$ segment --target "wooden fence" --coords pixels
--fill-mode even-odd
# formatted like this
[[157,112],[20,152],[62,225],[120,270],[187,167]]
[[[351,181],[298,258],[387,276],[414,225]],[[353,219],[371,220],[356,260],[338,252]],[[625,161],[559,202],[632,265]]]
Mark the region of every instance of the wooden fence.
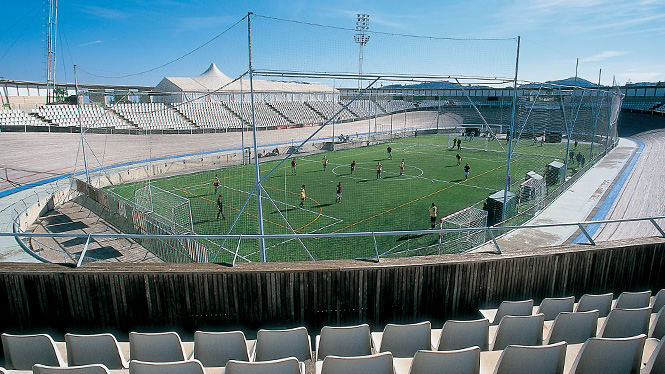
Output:
[[324,325],[342,325],[366,323],[378,328],[389,322],[403,323],[430,320],[436,325],[449,318],[475,318],[482,307],[495,307],[503,300],[534,299],[538,304],[543,297],[574,295],[579,298],[583,293],[618,292],[650,289],[654,291],[665,287],[665,238],[646,238],[637,240],[602,243],[596,246],[576,245],[529,250],[507,254],[475,254],[387,259],[378,263],[358,261],[335,261],[288,263],[245,264],[235,267],[212,264],[92,264],[79,269],[52,264],[0,263],[0,296],[3,312],[0,321],[2,331],[18,333],[41,331],[162,331],[168,329],[189,332],[199,329],[215,329],[305,326],[314,331]]

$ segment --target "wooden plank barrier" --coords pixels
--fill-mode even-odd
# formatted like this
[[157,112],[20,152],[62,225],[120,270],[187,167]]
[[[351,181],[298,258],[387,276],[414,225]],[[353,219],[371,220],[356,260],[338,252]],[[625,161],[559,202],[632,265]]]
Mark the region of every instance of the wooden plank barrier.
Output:
[[618,292],[650,289],[654,292],[665,287],[665,238],[652,238],[601,243],[596,246],[574,245],[535,249],[506,254],[471,254],[387,259],[377,263],[362,261],[335,261],[284,263],[250,263],[232,267],[222,264],[89,264],[77,269],[54,264],[0,263],[0,298],[3,302],[0,323],[2,332],[22,333],[43,331],[80,332],[149,330],[160,331],[171,329],[186,332],[202,329],[224,330],[231,328],[254,329],[265,327],[305,326],[314,331],[324,325],[345,325],[366,323],[379,328],[386,323],[402,323],[430,320],[436,325],[450,318],[476,318],[479,308],[496,307],[503,300],[534,299],[538,304],[543,297],[575,295],[578,299],[583,293]]

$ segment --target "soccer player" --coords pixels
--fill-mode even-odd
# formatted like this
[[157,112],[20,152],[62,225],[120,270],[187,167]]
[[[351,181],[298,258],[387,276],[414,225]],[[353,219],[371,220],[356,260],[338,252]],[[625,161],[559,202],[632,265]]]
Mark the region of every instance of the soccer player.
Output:
[[351,172],[352,175],[354,170],[355,170],[356,162],[357,161],[353,160],[350,166]]
[[428,209],[428,210],[430,217],[431,225],[431,229],[434,229],[436,224],[438,212],[438,209],[434,202],[433,201],[431,205]]
[[301,198],[300,207],[303,208],[304,208],[304,203],[306,198],[305,185],[302,185],[300,193],[300,200]]
[[458,152],[456,155],[457,163],[457,165],[460,165],[461,163],[462,157]]
[[292,175],[297,175],[296,168],[296,160],[294,157],[291,162],[291,165]]
[[219,219],[221,214],[221,216],[224,220],[226,219],[223,212],[223,208],[222,195],[219,195],[217,201],[218,210],[217,219]]
[[461,139],[458,139],[457,142],[457,146],[458,152],[461,148]]
[[388,158],[391,159],[392,159],[392,150],[391,146],[388,146],[387,148]]
[[465,180],[468,179],[469,171],[470,171],[470,167],[468,163],[466,163],[466,165],[464,167],[464,172]]
[[217,174],[216,174],[212,181],[212,183],[214,187],[214,193],[215,195],[218,194],[218,188],[220,184],[220,181]]
[[326,158],[328,157],[324,155],[323,159],[322,160],[323,167],[323,171],[325,171],[329,162],[330,161]]
[[382,168],[383,168],[382,165],[379,160],[379,162],[377,162],[376,168],[377,176],[377,180],[381,178]]
[[341,183],[340,181],[336,187],[336,201],[337,203],[341,203],[342,201],[342,188]]
[[403,158],[400,164],[400,174],[398,175],[402,176],[404,171],[405,164],[405,160]]

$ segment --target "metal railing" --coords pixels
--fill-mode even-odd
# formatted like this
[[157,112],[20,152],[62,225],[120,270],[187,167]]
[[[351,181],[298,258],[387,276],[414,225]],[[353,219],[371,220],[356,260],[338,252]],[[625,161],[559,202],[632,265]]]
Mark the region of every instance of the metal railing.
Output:
[[[268,234],[264,235],[252,234],[218,235],[154,235],[107,233],[84,233],[80,234],[66,233],[0,232],[0,236],[13,236],[22,246],[29,253],[45,262],[53,262],[41,256],[30,248],[30,245],[23,239],[44,238],[85,238],[84,250],[79,253],[69,253],[70,257],[77,260],[69,264],[79,267],[86,261],[96,261],[91,258],[86,258],[89,246],[92,240],[105,238],[124,239],[190,240],[205,239],[209,240],[230,239],[241,240],[272,239],[312,239],[354,237],[371,237],[376,244],[376,237],[402,235],[440,235],[444,233],[472,233],[485,232],[493,243],[497,253],[502,254],[501,243],[493,233],[517,230],[555,228],[573,226],[578,228],[587,239],[589,244],[596,245],[591,234],[586,230],[589,225],[624,224],[631,222],[650,222],[661,236],[665,238],[665,229],[656,221],[665,220],[665,216],[650,217],[561,223],[513,226],[501,226],[473,228],[396,231],[367,232],[333,233],[299,234]],[[383,256],[379,253],[378,248],[374,246],[375,256],[369,257],[379,261]],[[233,260],[233,266],[239,258],[245,259],[236,251]],[[438,248],[435,253],[441,254],[443,248]]]

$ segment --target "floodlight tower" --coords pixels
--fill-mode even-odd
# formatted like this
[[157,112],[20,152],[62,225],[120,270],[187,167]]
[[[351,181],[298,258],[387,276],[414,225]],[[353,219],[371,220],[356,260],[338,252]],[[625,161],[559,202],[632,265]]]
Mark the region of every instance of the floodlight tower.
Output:
[[55,79],[56,61],[56,49],[57,27],[57,0],[49,0],[49,9],[47,31],[47,97],[46,102],[51,104],[54,100]]
[[360,48],[359,53],[359,71],[358,90],[362,89],[361,85],[361,81],[363,60],[363,48],[369,40],[370,36],[364,33],[369,29],[369,14],[357,14],[357,18],[356,27],[357,34],[354,35],[354,39],[356,43],[358,43]]

